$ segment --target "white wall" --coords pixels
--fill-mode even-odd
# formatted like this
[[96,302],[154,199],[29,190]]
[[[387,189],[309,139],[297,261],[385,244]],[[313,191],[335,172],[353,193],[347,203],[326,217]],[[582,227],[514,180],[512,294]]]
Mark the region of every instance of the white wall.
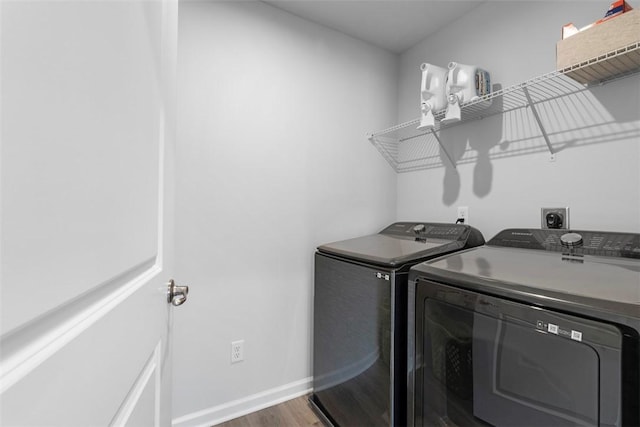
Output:
[[[398,178],[398,220],[428,218],[438,221],[454,221],[457,206],[469,206],[470,223],[480,229],[487,239],[506,227],[540,227],[540,207],[569,206],[571,228],[640,232],[640,87],[638,75],[547,104],[541,107],[541,115],[555,148],[560,150],[553,163],[531,114],[524,110],[463,125],[442,133],[443,139],[459,163],[454,170],[446,159],[437,167],[422,171],[400,174]],[[403,122],[419,116],[420,63],[427,62],[446,67],[449,61],[479,65],[492,73],[492,82],[507,87],[555,70],[555,47],[563,23],[574,22],[579,28],[604,15],[603,2],[498,2],[485,3],[452,25],[431,36],[401,55],[398,120]]]
[[[195,425],[216,422],[305,391],[310,387],[313,249],[318,244],[374,232],[395,220],[455,221],[456,206],[469,206],[471,222],[489,238],[506,226],[539,227],[541,206],[570,206],[572,228],[638,231],[640,227],[640,96],[637,76],[543,105],[540,111],[558,155],[553,163],[528,110],[497,116],[442,132],[442,137],[459,163],[456,170],[445,161],[428,170],[396,175],[363,135],[418,116],[420,65],[423,61],[445,66],[450,60],[480,65],[492,72],[492,81],[505,88],[555,69],[555,46],[562,25],[571,21],[582,27],[604,13],[601,2],[488,2],[398,57],[258,2],[185,2],[180,5],[177,179],[177,274],[180,281],[191,285],[190,300],[175,314],[174,425]],[[245,339],[245,362],[230,365],[230,342]]]
[[[318,244],[375,232],[395,220],[396,175],[365,137],[365,133],[393,123],[396,117],[397,56],[257,2],[185,2],[180,4],[178,77],[177,222],[177,278],[191,286],[188,303],[175,313],[174,424],[191,425],[215,422],[279,398],[306,391],[310,387],[311,365],[313,253]],[[230,342],[245,339],[245,361],[230,365]]]

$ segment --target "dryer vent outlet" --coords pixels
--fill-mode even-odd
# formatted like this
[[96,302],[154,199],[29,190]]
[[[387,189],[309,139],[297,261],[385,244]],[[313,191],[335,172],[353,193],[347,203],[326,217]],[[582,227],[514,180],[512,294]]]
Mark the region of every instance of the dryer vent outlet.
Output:
[[565,207],[561,208],[541,208],[541,229],[569,229],[569,207]]

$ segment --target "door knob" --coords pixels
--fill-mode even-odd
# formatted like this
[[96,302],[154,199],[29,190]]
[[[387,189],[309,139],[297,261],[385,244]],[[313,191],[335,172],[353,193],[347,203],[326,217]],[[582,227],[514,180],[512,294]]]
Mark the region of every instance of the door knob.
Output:
[[177,286],[172,278],[168,284],[167,298],[167,302],[175,306],[179,306],[183,304],[187,299],[187,295],[189,291],[189,286]]

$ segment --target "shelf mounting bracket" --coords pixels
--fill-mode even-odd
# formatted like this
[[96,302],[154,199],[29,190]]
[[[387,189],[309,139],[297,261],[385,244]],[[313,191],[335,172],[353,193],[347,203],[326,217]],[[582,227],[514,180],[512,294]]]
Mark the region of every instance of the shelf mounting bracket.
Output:
[[534,103],[526,86],[522,86],[522,89],[528,102],[528,105],[530,108],[541,132],[546,144],[551,155],[555,158],[555,152],[550,142],[549,136],[548,136],[540,118]]
[[432,127],[430,130],[432,134],[436,140],[450,162],[454,169],[457,169],[456,165],[449,154],[444,145],[441,141],[438,135],[435,130]]

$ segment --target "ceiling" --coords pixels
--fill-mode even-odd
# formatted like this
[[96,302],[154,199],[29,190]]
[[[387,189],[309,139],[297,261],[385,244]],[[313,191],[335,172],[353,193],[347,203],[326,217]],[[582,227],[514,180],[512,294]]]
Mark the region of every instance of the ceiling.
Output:
[[336,30],[356,38],[370,43],[395,53],[402,53],[432,33],[449,24],[481,4],[485,0],[262,0],[263,2],[308,20]]

